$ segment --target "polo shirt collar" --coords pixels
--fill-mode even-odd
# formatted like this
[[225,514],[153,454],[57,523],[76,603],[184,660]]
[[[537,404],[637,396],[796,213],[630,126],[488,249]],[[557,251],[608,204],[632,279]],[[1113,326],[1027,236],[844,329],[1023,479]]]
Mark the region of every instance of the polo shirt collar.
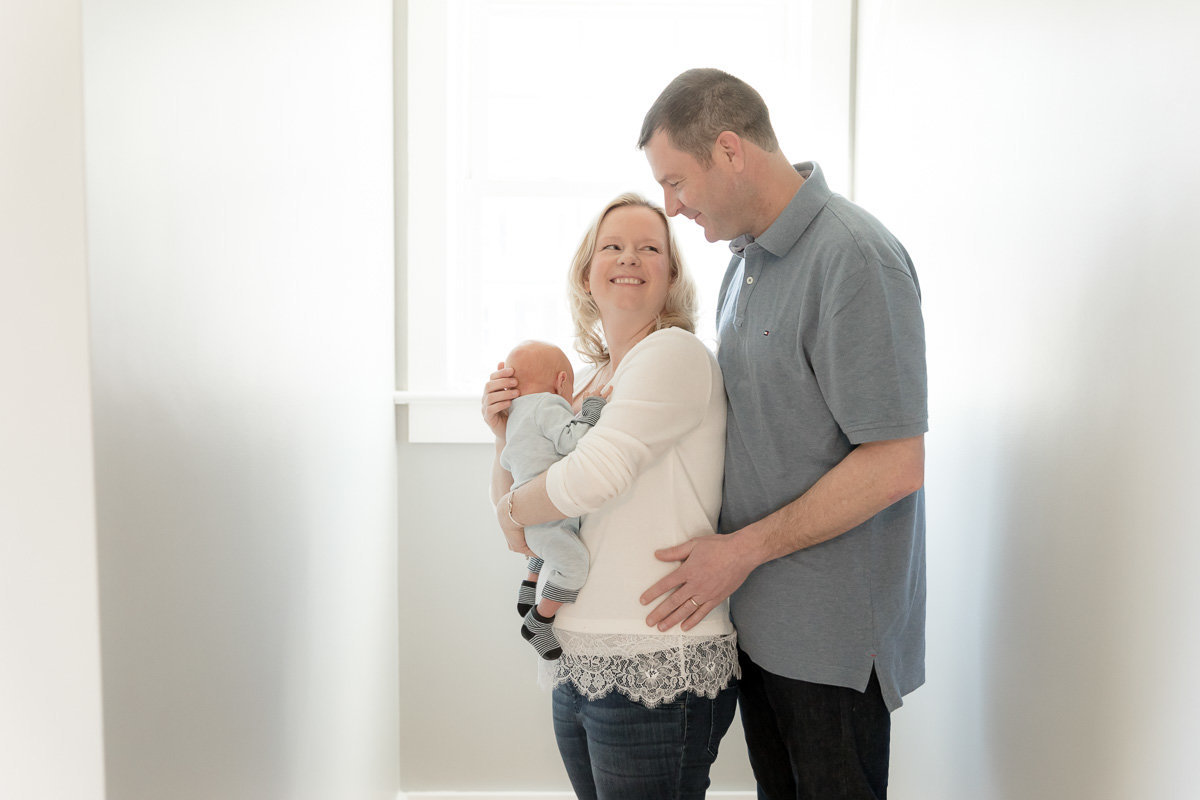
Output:
[[792,165],[806,179],[790,202],[763,234],[757,238],[745,234],[731,241],[729,247],[734,254],[741,255],[747,246],[754,243],[777,257],[781,257],[789,251],[830,199],[831,194],[818,163],[810,161]]

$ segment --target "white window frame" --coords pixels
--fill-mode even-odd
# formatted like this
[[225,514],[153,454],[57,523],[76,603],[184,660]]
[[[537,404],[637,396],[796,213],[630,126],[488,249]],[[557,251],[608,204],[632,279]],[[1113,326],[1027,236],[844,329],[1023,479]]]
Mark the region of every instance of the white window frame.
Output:
[[[547,6],[550,0],[408,0],[407,67],[405,71],[407,112],[406,148],[398,148],[397,157],[407,163],[407,216],[408,245],[405,271],[407,304],[396,324],[406,326],[400,338],[407,351],[407,369],[394,401],[408,407],[408,441],[418,443],[491,442],[490,434],[480,420],[479,394],[449,389],[444,343],[456,334],[447,275],[450,266],[460,264],[461,223],[452,227],[447,220],[457,181],[466,181],[464,158],[451,159],[456,121],[464,117],[464,98],[454,90],[471,77],[461,48],[470,48],[468,17],[498,6]],[[796,27],[797,51],[808,54],[789,81],[807,101],[801,141],[792,141],[772,113],[784,152],[794,159],[819,159],[835,191],[852,195],[855,0],[809,0],[790,3],[789,12],[803,15]],[[730,47],[753,47],[755,28],[766,23],[747,11],[747,2],[727,2],[735,29],[729,32]],[[612,0],[554,0],[602,10],[618,6],[667,5],[675,0],[641,0],[632,4]],[[688,7],[722,5],[716,0],[689,0]],[[685,221],[677,221],[676,236],[695,235],[684,230]],[[636,186],[660,203],[661,194]],[[764,90],[764,99],[772,106],[772,94]],[[627,55],[641,59],[647,54],[635,51]],[[704,65],[722,66],[718,57]],[[696,64],[679,63],[679,71]],[[647,167],[646,185],[653,187]],[[630,142],[638,131],[629,131]]]

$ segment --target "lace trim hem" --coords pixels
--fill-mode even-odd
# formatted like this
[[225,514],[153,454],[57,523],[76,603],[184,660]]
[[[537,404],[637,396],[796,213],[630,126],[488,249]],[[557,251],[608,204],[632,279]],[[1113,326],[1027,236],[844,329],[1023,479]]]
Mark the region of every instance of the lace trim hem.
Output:
[[539,670],[539,685],[549,690],[569,682],[589,700],[599,699],[615,691],[650,708],[672,701],[688,691],[712,699],[740,675],[736,644],[736,633],[712,637],[611,634],[584,634],[555,630],[564,653],[556,661],[542,661]]

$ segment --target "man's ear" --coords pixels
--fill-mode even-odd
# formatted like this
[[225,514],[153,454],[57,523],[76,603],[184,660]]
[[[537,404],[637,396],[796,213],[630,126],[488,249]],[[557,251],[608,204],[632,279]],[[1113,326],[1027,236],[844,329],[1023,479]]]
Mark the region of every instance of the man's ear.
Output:
[[739,136],[731,131],[723,131],[717,138],[714,148],[714,157],[723,163],[728,163],[736,172],[740,172],[744,166],[745,157],[744,144]]

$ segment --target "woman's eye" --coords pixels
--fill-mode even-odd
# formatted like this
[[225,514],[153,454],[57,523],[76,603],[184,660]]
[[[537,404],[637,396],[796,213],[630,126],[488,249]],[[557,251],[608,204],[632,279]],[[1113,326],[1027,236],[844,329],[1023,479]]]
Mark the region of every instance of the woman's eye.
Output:
[[603,245],[602,249],[605,250],[613,249],[614,250],[618,249],[618,246],[614,244]]
[[655,246],[647,246],[644,248],[653,252],[657,253],[661,252],[659,248]]

